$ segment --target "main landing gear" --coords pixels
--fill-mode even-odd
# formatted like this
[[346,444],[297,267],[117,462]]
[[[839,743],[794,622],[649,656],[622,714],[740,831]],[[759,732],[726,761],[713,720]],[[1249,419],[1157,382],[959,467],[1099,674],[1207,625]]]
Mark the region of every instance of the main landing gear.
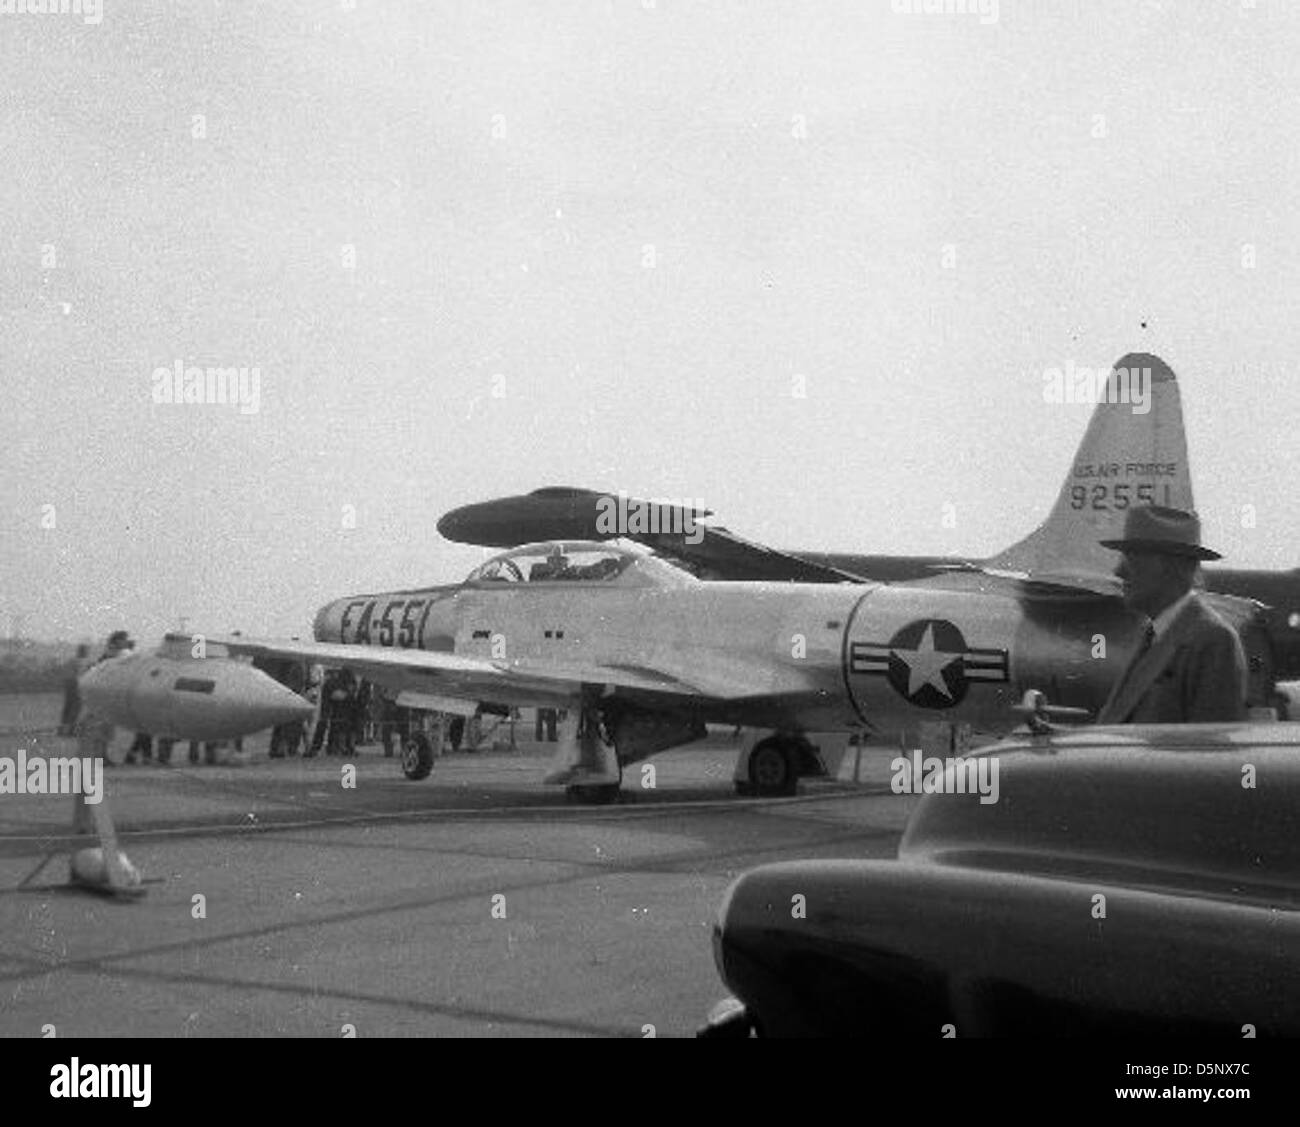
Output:
[[568,801],[591,805],[607,804],[619,801],[622,771],[615,749],[602,739],[600,714],[595,707],[588,706],[571,711],[559,725],[556,755],[551,768],[544,777],[544,783],[565,785]]
[[791,796],[796,794],[805,745],[801,740],[793,737],[777,735],[764,739],[753,748],[749,757],[746,781],[736,782],[736,792],[743,795],[765,797]]
[[403,740],[401,759],[403,771],[407,779],[415,781],[424,779],[432,772],[434,764],[434,751],[431,741],[423,732],[413,731]]

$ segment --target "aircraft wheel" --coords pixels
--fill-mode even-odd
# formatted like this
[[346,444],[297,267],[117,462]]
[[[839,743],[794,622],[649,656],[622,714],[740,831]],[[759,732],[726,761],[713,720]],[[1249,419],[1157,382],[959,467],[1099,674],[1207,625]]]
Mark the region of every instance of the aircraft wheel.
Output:
[[408,779],[416,781],[426,778],[432,771],[434,764],[434,756],[432,746],[428,738],[422,733],[417,732],[410,735],[402,742],[402,769]]
[[590,805],[599,805],[608,804],[618,801],[621,789],[620,784],[584,784],[566,787],[566,794],[571,800]]
[[767,739],[758,744],[751,753],[748,768],[751,792],[764,797],[785,796],[797,794],[797,750],[791,745],[777,739]]

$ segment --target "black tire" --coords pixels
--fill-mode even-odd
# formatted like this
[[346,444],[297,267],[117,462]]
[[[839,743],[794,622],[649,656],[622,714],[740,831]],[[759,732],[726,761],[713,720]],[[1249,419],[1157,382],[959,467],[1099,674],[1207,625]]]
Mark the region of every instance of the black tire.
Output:
[[432,771],[434,764],[433,748],[427,737],[422,732],[411,733],[403,742],[401,759],[403,772],[408,779],[418,781],[427,777]]
[[570,800],[589,805],[604,805],[618,801],[621,791],[620,783],[613,784],[583,784],[566,787],[566,793]]
[[798,749],[784,740],[769,738],[759,743],[751,753],[748,765],[749,783],[752,793],[764,797],[790,796],[797,793],[798,777]]

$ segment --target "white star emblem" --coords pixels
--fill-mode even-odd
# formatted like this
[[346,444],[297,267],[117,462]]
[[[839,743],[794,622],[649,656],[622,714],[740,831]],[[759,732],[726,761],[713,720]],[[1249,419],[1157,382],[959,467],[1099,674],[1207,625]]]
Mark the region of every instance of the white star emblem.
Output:
[[942,674],[944,669],[960,659],[961,655],[934,650],[933,625],[929,623],[916,649],[912,650],[893,649],[891,652],[907,664],[909,672],[908,697],[914,697],[921,687],[929,684],[951,700],[952,695]]

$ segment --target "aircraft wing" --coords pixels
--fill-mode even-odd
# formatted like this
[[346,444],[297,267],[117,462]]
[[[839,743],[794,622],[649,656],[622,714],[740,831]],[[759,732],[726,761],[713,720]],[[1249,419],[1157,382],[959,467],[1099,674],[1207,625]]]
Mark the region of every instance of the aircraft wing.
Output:
[[[615,663],[536,663],[488,659],[445,652],[306,641],[253,638],[242,636],[206,636],[207,644],[223,646],[233,656],[287,659],[351,670],[359,677],[379,684],[394,692],[410,692],[480,703],[569,706],[578,704],[586,687],[602,686],[605,694],[623,692],[685,702],[694,700],[735,701],[764,695],[761,688],[770,682],[770,673],[749,667],[742,659],[693,673],[689,678],[647,664]],[[189,642],[188,636],[169,636],[168,640]]]

